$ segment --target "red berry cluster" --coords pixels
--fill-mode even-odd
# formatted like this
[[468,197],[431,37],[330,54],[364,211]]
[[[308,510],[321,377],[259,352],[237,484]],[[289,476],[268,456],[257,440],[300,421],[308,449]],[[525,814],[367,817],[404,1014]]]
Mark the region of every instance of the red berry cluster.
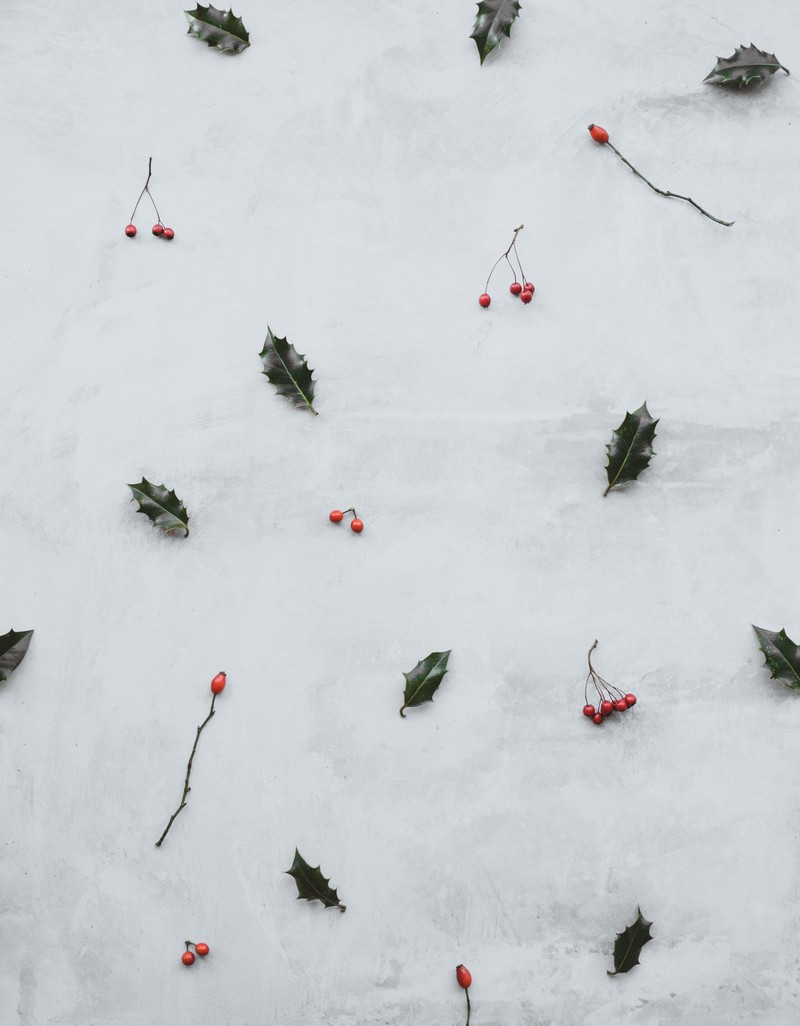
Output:
[[158,220],[156,224],[152,226],[152,235],[169,240],[173,239],[175,234],[173,229],[164,225],[161,219],[156,205],[149,188],[149,182],[152,175],[152,158],[149,159],[148,175],[144,186],[137,200],[130,218],[130,223],[126,226],[125,231],[126,236],[133,239],[137,234],[137,230],[133,222],[134,217],[139,204],[143,196],[147,194],[155,210]]
[[[626,694],[603,678],[594,670],[590,656],[599,643],[596,639],[588,654],[589,672],[587,676],[585,687],[585,704],[583,708],[583,715],[591,719],[596,725],[600,725],[604,720],[614,712],[624,712],[638,702],[636,696],[630,692]],[[590,682],[594,687],[597,694],[597,707],[589,702],[589,688]]]
[[354,507],[343,511],[337,509],[330,512],[329,517],[330,521],[337,524],[341,522],[345,514],[349,513],[353,513],[353,518],[350,524],[351,530],[355,533],[359,534],[363,531],[364,527],[362,520],[358,518]]
[[195,955],[190,951],[190,947],[194,947],[197,955],[204,957],[208,955],[210,950],[208,945],[203,942],[196,943],[189,941],[185,941],[186,950],[181,957],[182,963],[186,966],[191,966],[195,961]]
[[[523,269],[516,246],[516,239],[519,232],[523,229],[525,225],[520,225],[515,229],[511,243],[508,248],[498,259],[493,266],[488,276],[484,292],[479,297],[479,303],[481,307],[488,308],[492,300],[488,290],[490,280],[498,263],[505,259],[512,271],[513,280],[509,287],[511,295],[519,298],[526,305],[531,302],[536,287],[528,281]],[[518,280],[516,270],[508,255],[513,251],[522,281]]]

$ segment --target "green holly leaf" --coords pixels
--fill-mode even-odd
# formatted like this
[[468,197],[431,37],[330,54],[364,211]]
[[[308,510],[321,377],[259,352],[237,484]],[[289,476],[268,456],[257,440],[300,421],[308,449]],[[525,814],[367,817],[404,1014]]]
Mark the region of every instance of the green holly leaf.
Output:
[[652,939],[649,931],[653,924],[642,916],[641,910],[637,906],[637,918],[635,922],[617,935],[614,947],[614,972],[607,970],[607,974],[611,976],[628,972],[635,966],[639,964],[639,955],[644,945]]
[[451,650],[444,652],[433,652],[420,662],[408,673],[403,674],[406,681],[406,685],[404,693],[404,703],[400,710],[400,715],[405,718],[405,709],[433,700],[433,696],[447,671],[447,665]]
[[307,863],[296,848],[292,867],[286,873],[294,878],[297,886],[298,893],[297,897],[308,901],[319,900],[328,908],[337,907],[344,913],[346,906],[341,903],[336,890],[330,887],[329,880],[322,875],[319,867],[312,867]]
[[183,529],[185,537],[189,535],[188,521],[189,517],[185,507],[173,491],[169,490],[163,485],[153,484],[143,477],[139,484],[127,484],[140,508],[136,511],[146,515],[154,525],[168,533]]
[[268,334],[260,354],[265,368],[262,372],[275,387],[278,393],[287,399],[298,408],[308,408],[316,416],[318,414],[313,405],[315,390],[315,383],[312,378],[313,372],[308,366],[305,356],[298,353],[286,338],[276,338],[268,326]]
[[470,37],[475,40],[479,53],[481,66],[489,54],[500,45],[503,35],[510,38],[510,31],[513,23],[519,15],[520,7],[518,0],[482,0],[477,4],[478,11],[473,31]]
[[776,679],[792,690],[800,691],[800,647],[796,646],[788,637],[784,629],[774,632],[752,625],[758,639],[760,649],[764,655],[766,665],[770,670],[772,679]]
[[645,403],[633,413],[627,413],[623,422],[613,433],[612,442],[606,446],[609,461],[607,467],[608,486],[603,494],[607,495],[611,489],[626,482],[637,479],[639,475],[649,464],[651,458],[655,455],[652,446],[658,421],[652,419]]
[[189,34],[206,43],[210,47],[216,47],[222,52],[237,54],[250,45],[249,34],[245,28],[241,19],[236,17],[232,11],[221,11],[212,6],[205,7],[199,4],[193,11],[184,11],[189,21]]
[[33,630],[18,632],[11,629],[8,633],[0,637],[0,682],[6,681],[10,673],[17,668],[26,655],[32,636]]
[[779,70],[784,70],[787,75],[791,73],[777,60],[774,54],[770,54],[757,48],[751,43],[749,47],[739,46],[730,58],[717,58],[717,64],[703,81],[717,84],[738,83],[740,88],[752,82],[762,82]]

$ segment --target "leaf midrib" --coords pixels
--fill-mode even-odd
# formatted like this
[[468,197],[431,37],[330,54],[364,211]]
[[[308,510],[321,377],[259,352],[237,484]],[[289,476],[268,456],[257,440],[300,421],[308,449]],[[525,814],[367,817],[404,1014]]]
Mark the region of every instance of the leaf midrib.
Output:
[[617,481],[627,463],[632,452],[638,436],[644,427],[649,427],[653,422],[651,421],[648,425],[643,425],[641,417],[629,447],[621,464],[617,473],[611,482],[609,487],[613,487]]
[[[440,658],[427,674],[423,678],[410,698],[405,702],[405,706],[407,707],[411,706],[418,693],[435,672],[443,660]],[[410,675],[405,675],[407,682]],[[442,656],[446,660],[449,656]]]
[[180,526],[188,530],[188,515],[187,517],[187,521],[183,521],[170,510],[163,506],[162,503],[148,495],[144,492],[132,486],[132,489],[137,496],[142,495],[154,505],[165,512],[169,516]]
[[[273,352],[277,357],[296,390],[303,400],[303,401],[312,411],[316,413],[312,404],[288,367],[285,361],[274,344],[275,340],[275,336],[270,332],[271,341],[269,343]],[[305,357],[298,353],[302,360],[305,360]]]

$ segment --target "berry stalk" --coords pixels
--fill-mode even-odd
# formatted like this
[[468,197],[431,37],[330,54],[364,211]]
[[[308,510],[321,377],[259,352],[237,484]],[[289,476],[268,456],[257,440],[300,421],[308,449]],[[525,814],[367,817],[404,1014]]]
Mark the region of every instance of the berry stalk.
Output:
[[210,710],[205,720],[197,728],[194,742],[188,762],[183,791],[178,807],[171,816],[162,834],[155,844],[156,847],[160,847],[165,839],[174,821],[187,804],[187,797],[190,791],[190,777],[194,758],[201,733],[215,713],[215,703],[217,695],[224,689],[226,675],[222,672],[215,676],[211,683],[212,697]]
[[633,172],[638,177],[656,193],[668,198],[678,198],[689,203],[705,216],[716,223],[729,227],[736,222],[727,222],[712,215],[690,197],[677,194],[667,190],[663,190],[657,187],[652,183],[620,153],[610,141],[607,132],[599,126],[592,124],[588,128],[596,142],[609,146],[622,162],[628,166]]

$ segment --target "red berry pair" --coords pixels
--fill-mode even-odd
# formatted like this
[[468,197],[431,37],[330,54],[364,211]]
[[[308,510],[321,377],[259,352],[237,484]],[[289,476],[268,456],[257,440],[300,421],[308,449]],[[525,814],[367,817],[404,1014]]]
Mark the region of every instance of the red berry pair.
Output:
[[[519,232],[525,227],[521,225],[515,229],[511,243],[508,248],[498,259],[493,266],[487,279],[485,290],[479,297],[479,303],[481,307],[488,308],[491,302],[491,297],[488,290],[490,280],[498,263],[505,259],[513,273],[513,280],[509,288],[511,295],[519,298],[526,305],[531,302],[535,289],[534,285],[528,282],[522,266],[516,246],[516,238]],[[517,280],[517,272],[508,256],[512,250],[516,259],[522,281]]]
[[208,955],[210,950],[208,945],[203,942],[196,943],[189,941],[185,941],[186,950],[183,954],[181,958],[182,963],[186,966],[191,966],[195,961],[195,955],[190,951],[190,947],[194,947],[197,955],[204,957]]
[[362,532],[364,528],[362,520],[358,518],[354,507],[344,511],[336,510],[331,511],[329,515],[330,522],[339,524],[342,520],[346,513],[353,513],[353,519],[351,520],[350,527],[353,532],[358,534]]
[[156,224],[152,226],[152,235],[169,240],[173,239],[175,234],[173,229],[164,225],[162,221],[153,197],[149,190],[149,182],[152,175],[152,156],[149,160],[148,171],[148,175],[145,184],[135,205],[131,215],[130,222],[125,229],[126,236],[133,239],[137,234],[137,230],[133,222],[134,217],[139,204],[143,196],[147,194],[155,210],[158,220]]
[[[596,725],[600,725],[604,720],[614,712],[624,712],[638,702],[636,696],[631,693],[626,694],[616,687],[605,680],[594,670],[590,656],[599,643],[596,639],[589,651],[588,658],[589,672],[587,676],[585,687],[585,704],[583,708],[583,715],[592,720]],[[593,685],[598,697],[597,707],[589,702],[589,696],[588,692],[590,681]]]

